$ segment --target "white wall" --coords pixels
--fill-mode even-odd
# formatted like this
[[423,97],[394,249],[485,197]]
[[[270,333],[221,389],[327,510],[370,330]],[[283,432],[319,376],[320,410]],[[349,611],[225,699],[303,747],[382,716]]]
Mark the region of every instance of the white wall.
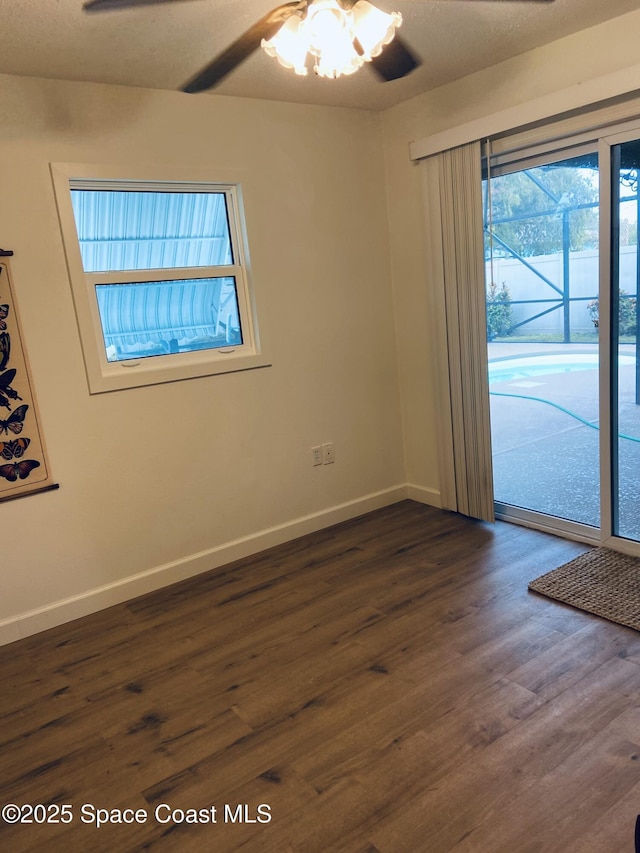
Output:
[[[392,307],[383,160],[378,118],[369,112],[1,76],[0,189],[0,247],[13,250],[12,270],[52,471],[61,489],[0,504],[1,546],[0,642],[12,639],[299,534],[399,498],[405,481]],[[214,171],[224,180],[226,167],[245,171],[244,195],[253,277],[260,289],[274,360],[271,368],[89,396],[49,172],[49,162],[186,166]],[[329,440],[335,442],[336,464],[313,469],[310,447]]]
[[577,33],[400,104],[382,113],[394,295],[396,311],[400,387],[403,421],[403,440],[407,478],[413,492],[437,504],[439,492],[434,396],[435,370],[430,345],[431,332],[428,313],[428,283],[425,260],[420,166],[409,159],[409,143],[526,102],[637,64],[640,10]]

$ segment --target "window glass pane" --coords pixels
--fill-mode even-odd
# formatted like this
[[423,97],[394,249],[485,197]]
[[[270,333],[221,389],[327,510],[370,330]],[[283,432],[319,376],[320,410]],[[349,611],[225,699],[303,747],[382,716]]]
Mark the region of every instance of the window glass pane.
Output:
[[239,345],[243,343],[234,276],[201,279],[96,285],[96,293],[107,359],[112,362],[154,356]]
[[97,272],[229,265],[233,263],[226,199],[224,192],[202,193],[115,191],[72,189],[71,195],[83,264],[85,272]]
[[596,153],[517,171],[494,178],[485,188],[486,220],[485,225],[489,380],[495,500],[499,503],[595,527],[600,526],[599,465],[599,357],[598,336],[599,236],[599,167]]

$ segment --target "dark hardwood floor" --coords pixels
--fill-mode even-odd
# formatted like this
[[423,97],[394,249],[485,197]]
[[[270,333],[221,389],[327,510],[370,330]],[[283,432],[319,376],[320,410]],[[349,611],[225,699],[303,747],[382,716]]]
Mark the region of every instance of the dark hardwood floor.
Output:
[[[0,819],[0,851],[255,851],[261,853],[535,853],[615,853],[633,850],[634,821],[640,810],[640,635],[527,592],[528,581],[586,550],[585,546],[507,524],[487,525],[407,501],[0,649],[0,804],[42,804],[46,807],[21,811],[32,823],[10,825]],[[96,809],[110,810],[110,822],[96,826]]]

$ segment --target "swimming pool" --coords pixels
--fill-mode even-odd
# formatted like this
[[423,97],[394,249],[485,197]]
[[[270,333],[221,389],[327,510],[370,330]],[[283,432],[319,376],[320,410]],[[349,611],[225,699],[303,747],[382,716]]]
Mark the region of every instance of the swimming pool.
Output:
[[[575,354],[571,353],[524,356],[513,358],[503,358],[489,362],[489,380],[490,384],[498,382],[511,382],[515,380],[528,379],[554,374],[598,369],[599,359],[596,353]],[[635,365],[635,356],[621,355],[619,359],[619,366],[628,366]]]

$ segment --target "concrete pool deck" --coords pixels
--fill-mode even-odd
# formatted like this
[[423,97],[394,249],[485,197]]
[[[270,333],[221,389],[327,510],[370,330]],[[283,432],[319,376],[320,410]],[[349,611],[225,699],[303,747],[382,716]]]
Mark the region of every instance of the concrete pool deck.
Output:
[[[599,438],[598,370],[586,369],[512,378],[490,384],[495,499],[501,502],[599,527]],[[622,438],[619,442],[619,532],[627,538],[640,539],[640,443]],[[551,344],[489,343],[488,350],[490,361],[545,355],[597,354],[597,344]],[[633,364],[620,368],[619,433],[640,438],[640,406],[635,404],[635,368]],[[635,346],[625,344],[619,350],[626,355],[635,355]]]

